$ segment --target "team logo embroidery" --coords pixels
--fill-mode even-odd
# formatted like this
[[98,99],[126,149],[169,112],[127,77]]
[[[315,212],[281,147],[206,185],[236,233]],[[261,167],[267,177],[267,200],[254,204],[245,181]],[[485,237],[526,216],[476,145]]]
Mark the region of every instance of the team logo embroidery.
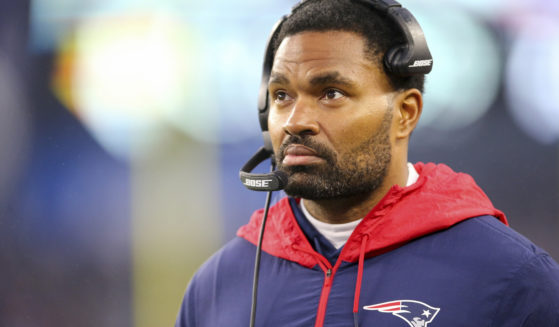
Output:
[[385,313],[391,313],[407,322],[410,327],[426,327],[433,321],[440,310],[440,308],[436,308],[415,300],[396,300],[372,305],[364,306],[363,309],[368,310],[373,310]]

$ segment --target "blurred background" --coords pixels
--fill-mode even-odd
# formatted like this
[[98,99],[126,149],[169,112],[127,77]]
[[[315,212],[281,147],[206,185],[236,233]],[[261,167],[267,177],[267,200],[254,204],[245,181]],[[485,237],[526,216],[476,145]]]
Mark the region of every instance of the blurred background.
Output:
[[[234,236],[237,228],[247,221],[252,211],[263,206],[265,194],[247,191],[238,180],[238,170],[262,143],[255,109],[265,42],[274,22],[295,3],[290,0],[193,1],[189,0],[0,0],[0,299],[0,326],[122,326],[153,327],[173,325],[186,285],[196,268],[216,249]],[[412,137],[410,161],[445,162],[456,170],[472,174],[496,206],[507,213],[511,225],[559,260],[559,0],[410,0],[402,2],[414,13],[423,26],[435,60],[434,71],[428,76],[423,117],[419,128]]]

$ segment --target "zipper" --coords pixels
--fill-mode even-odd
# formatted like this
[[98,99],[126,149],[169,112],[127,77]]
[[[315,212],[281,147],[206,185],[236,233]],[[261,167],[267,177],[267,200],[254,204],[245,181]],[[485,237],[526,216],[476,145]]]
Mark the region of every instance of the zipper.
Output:
[[321,294],[317,313],[317,317],[315,323],[315,327],[321,327],[324,325],[325,317],[329,295],[332,287],[334,277],[342,261],[339,258],[334,267],[328,266],[322,268],[324,271],[325,277]]
[[317,263],[324,273],[324,280],[320,297],[315,324],[314,327],[323,327],[324,324],[327,305],[329,294],[331,290],[335,274],[342,262],[341,257],[342,256],[338,257],[336,264],[332,267],[331,263],[324,257],[320,254],[316,252],[307,250],[303,248],[297,247],[293,247],[297,250],[308,253],[318,259]]
[[332,268],[328,268],[325,272],[325,278],[324,280],[321,294],[317,313],[317,317],[315,323],[315,327],[322,327],[324,323],[327,305],[329,294],[331,290],[333,277],[333,273]]

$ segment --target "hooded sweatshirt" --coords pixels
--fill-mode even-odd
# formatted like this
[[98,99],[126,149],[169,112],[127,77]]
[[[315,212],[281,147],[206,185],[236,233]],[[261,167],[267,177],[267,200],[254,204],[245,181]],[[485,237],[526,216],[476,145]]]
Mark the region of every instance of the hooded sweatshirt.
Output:
[[[542,250],[508,227],[504,214],[495,208],[469,175],[453,172],[448,166],[418,163],[414,166],[419,174],[417,182],[407,187],[393,186],[376,206],[363,218],[339,252],[323,251],[314,246],[295,199],[284,198],[270,209],[264,235],[255,326],[367,326],[400,327],[432,326],[559,326],[559,266]],[[249,326],[255,248],[264,210],[258,210],[252,216],[248,224],[240,228],[236,237],[208,260],[193,277],[186,292],[176,326]]]

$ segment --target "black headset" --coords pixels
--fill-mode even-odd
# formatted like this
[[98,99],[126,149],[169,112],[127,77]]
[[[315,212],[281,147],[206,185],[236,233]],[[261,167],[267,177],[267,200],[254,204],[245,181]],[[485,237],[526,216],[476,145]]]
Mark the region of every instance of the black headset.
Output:
[[[433,60],[422,30],[419,24],[412,14],[398,2],[393,0],[353,0],[354,2],[364,4],[385,15],[395,23],[405,38],[405,43],[397,45],[386,52],[383,61],[386,71],[397,76],[407,76],[428,74],[432,69]],[[287,176],[274,172],[267,174],[249,174],[260,162],[274,156],[268,129],[269,101],[268,84],[274,59],[274,45],[280,33],[283,23],[296,11],[307,2],[313,0],[303,0],[293,7],[290,14],[282,17],[275,25],[268,39],[265,54],[261,81],[258,98],[258,116],[264,140],[264,145],[252,159],[241,169],[240,177],[244,185],[251,190],[267,191],[283,189],[287,183]]]

